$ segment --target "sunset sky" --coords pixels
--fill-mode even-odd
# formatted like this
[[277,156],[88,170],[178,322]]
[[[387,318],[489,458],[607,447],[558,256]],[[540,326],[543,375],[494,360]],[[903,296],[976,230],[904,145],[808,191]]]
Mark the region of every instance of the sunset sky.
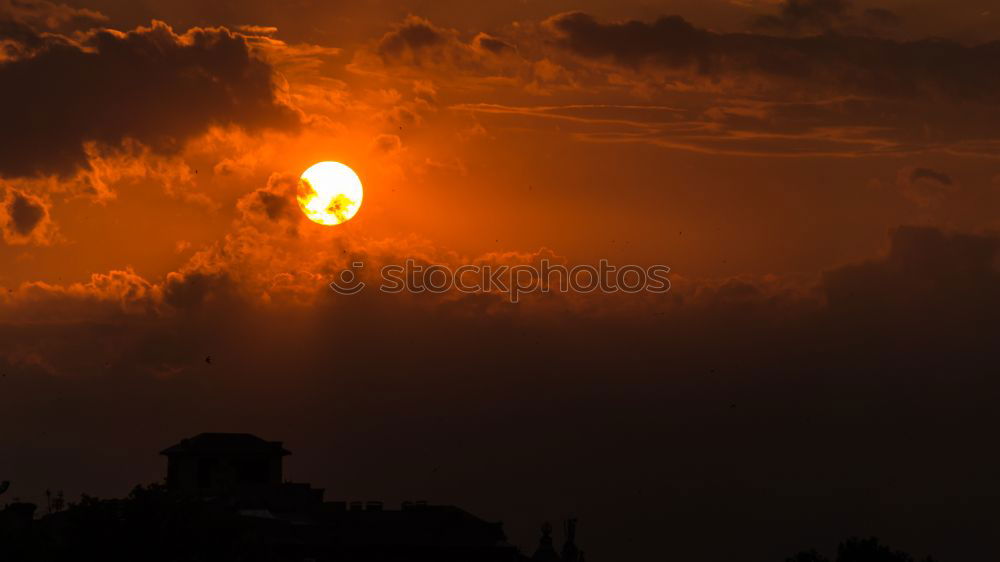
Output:
[[[286,477],[325,488],[327,498],[450,503],[504,524],[511,541],[531,552],[541,523],[577,516],[587,560],[778,560],[812,546],[829,552],[844,537],[875,535],[916,555],[971,562],[1000,557],[1000,456],[996,448],[1000,307],[1000,8],[994,0],[522,0],[502,2],[368,0],[336,1],[0,0],[0,479],[12,482],[6,497],[41,502],[46,488],[113,498],[164,476],[161,448],[202,431],[246,431],[287,444]],[[667,265],[672,287],[668,294],[535,294],[514,305],[499,294],[336,294],[326,286],[344,268],[360,260],[369,276],[388,263],[535,265],[542,257],[565,264]],[[327,227],[308,220],[295,201],[299,174],[321,160],[343,162],[364,183],[364,204],[349,223]]]

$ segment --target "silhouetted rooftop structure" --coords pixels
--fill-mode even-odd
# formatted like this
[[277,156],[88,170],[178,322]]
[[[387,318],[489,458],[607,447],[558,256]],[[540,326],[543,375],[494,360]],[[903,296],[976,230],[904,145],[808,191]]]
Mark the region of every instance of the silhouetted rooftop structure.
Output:
[[[524,562],[529,560],[507,541],[501,522],[488,522],[456,506],[430,505],[426,501],[404,502],[399,509],[390,509],[381,501],[324,501],[324,490],[283,480],[282,459],[291,453],[280,442],[268,441],[250,434],[203,433],[160,451],[168,460],[168,486],[137,487],[127,498],[104,500],[85,498],[65,511],[52,509],[41,519],[33,520],[33,504],[13,504],[0,511],[0,536],[13,537],[9,545],[20,552],[38,553],[45,562],[99,558],[111,561],[141,558],[155,561],[201,559],[239,559],[295,561],[380,562],[432,561],[437,562]],[[583,562],[573,543],[574,521],[570,521],[562,558],[552,548],[551,525],[545,528],[540,549],[533,560]]]
[[282,442],[269,442],[251,434],[239,433],[203,433],[164,449],[160,454],[168,457],[167,485],[171,491],[194,495],[213,495],[251,486],[280,485],[283,479],[282,458],[291,453],[282,447]]
[[283,448],[282,442],[264,440],[254,435],[246,433],[201,433],[194,437],[185,439],[174,445],[163,450],[160,454],[168,456],[181,455],[202,455],[207,454],[230,455],[277,455],[281,456],[290,455],[291,452]]
[[361,560],[411,560],[514,561],[524,559],[506,540],[501,523],[485,521],[457,507],[429,505],[425,502],[405,502],[400,509],[389,509],[380,501],[323,502],[323,491],[307,484],[283,482],[283,458],[291,453],[279,442],[267,441],[251,434],[203,433],[160,451],[168,458],[168,490],[179,495],[199,497],[212,504],[222,506],[281,551],[292,556]]

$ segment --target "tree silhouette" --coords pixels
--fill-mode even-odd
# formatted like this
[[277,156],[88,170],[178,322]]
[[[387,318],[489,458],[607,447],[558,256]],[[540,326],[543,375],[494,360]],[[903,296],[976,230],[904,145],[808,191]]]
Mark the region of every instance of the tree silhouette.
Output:
[[801,552],[792,557],[786,559],[786,562],[829,562],[829,560],[820,554],[814,549]]
[[[897,550],[893,550],[889,547],[880,543],[879,539],[875,537],[864,539],[853,537],[839,544],[837,551],[836,562],[915,562],[914,558],[908,553]],[[804,551],[786,559],[786,562],[830,562],[827,558],[818,553],[815,549]],[[921,562],[935,562],[933,558],[927,557]]]
[[48,562],[75,561],[96,557],[106,562],[143,560],[150,562],[193,560],[261,561],[284,560],[260,541],[260,537],[223,509],[203,502],[185,500],[169,494],[163,485],[145,487],[137,486],[126,499],[104,500],[85,495],[61,511],[55,505],[59,492],[53,499],[53,513],[31,526],[30,532],[4,533],[4,526],[0,523],[0,560],[16,560],[20,562]]
[[[878,538],[873,537],[866,539],[852,538],[840,544],[838,548],[837,562],[914,562],[914,557],[904,552],[890,549],[887,545],[880,544]],[[928,557],[923,562],[933,562],[932,558]]]

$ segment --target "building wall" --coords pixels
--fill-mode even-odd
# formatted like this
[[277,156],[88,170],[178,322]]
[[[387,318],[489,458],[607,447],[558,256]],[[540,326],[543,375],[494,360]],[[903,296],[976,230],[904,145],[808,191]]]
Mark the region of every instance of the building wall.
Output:
[[247,486],[274,485],[281,484],[283,478],[281,457],[277,455],[252,457],[244,456],[239,457],[174,455],[168,458],[168,487],[172,490],[184,493],[201,495],[224,492]]
[[198,490],[198,463],[196,458],[186,456],[182,457],[178,456],[168,458],[167,482],[169,490],[186,493],[196,493]]

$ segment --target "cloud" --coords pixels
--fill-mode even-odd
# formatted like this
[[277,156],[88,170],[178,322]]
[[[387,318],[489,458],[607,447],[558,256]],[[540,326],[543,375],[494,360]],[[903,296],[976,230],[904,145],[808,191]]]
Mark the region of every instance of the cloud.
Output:
[[[0,323],[52,323],[131,322],[136,315],[156,324],[176,322],[171,318],[218,316],[213,322],[226,324],[225,315],[251,316],[263,311],[325,310],[350,324],[350,315],[380,310],[387,314],[444,314],[438,320],[516,316],[545,324],[569,316],[583,322],[620,321],[638,331],[665,313],[672,322],[709,329],[718,322],[761,323],[753,329],[783,330],[807,320],[810,333],[856,329],[858,338],[884,338],[896,333],[920,339],[927,336],[928,323],[952,326],[946,338],[985,337],[982,333],[969,334],[964,323],[972,320],[979,331],[1000,301],[1000,241],[996,235],[951,233],[928,227],[901,227],[891,231],[889,251],[884,257],[831,269],[818,280],[794,275],[743,276],[719,279],[691,279],[671,274],[672,291],[664,295],[530,293],[522,296],[521,304],[511,306],[504,293],[468,295],[455,292],[387,295],[374,290],[352,297],[336,296],[326,285],[353,262],[363,262],[362,279],[377,286],[382,265],[403,263],[410,258],[421,264],[459,265],[467,263],[500,265],[537,264],[543,259],[562,264],[568,260],[544,248],[535,252],[501,252],[469,257],[418,240],[345,238],[304,220],[296,208],[294,177],[274,174],[266,186],[249,193],[238,202],[239,216],[224,240],[195,252],[184,266],[158,280],[145,279],[130,269],[93,275],[89,282],[63,286],[40,282],[30,283],[0,295]],[[881,332],[863,328],[877,316]],[[57,365],[65,360],[44,356],[48,364]],[[480,318],[486,326],[495,320]]]
[[499,55],[517,50],[514,45],[502,39],[483,32],[478,33],[469,41],[464,41],[456,30],[438,27],[427,19],[411,15],[393,29],[382,36],[374,50],[385,62],[402,63],[420,66],[446,63],[462,67],[476,66],[483,64],[482,56]]
[[49,211],[50,205],[40,197],[14,188],[8,188],[0,191],[0,228],[4,243],[12,245],[49,245],[54,241],[56,233],[55,226],[51,220]]
[[860,36],[836,34],[808,37],[779,37],[748,33],[721,33],[698,28],[679,16],[664,16],[650,23],[635,21],[602,23],[586,13],[572,12],[551,17],[545,24],[561,47],[585,59],[606,60],[627,68],[660,68],[692,81],[724,82],[727,87],[745,91],[759,89],[785,97],[793,94],[877,96],[886,98],[960,101],[997,105],[1000,92],[1000,41],[971,46],[941,39],[901,42]]
[[[482,32],[469,37],[457,30],[439,26],[427,19],[411,15],[373,43],[356,51],[354,59],[348,68],[354,72],[419,80],[432,79],[437,82],[482,90],[509,87],[527,88],[536,93],[547,93],[549,88],[568,85],[566,77],[559,73],[557,64],[543,57],[523,55],[514,40]],[[536,34],[520,32],[517,37],[537,43],[542,38]]]
[[259,225],[263,223],[279,223],[289,227],[293,227],[305,219],[298,207],[296,197],[298,182],[298,178],[291,174],[279,174],[275,173],[270,176],[265,187],[258,189],[243,197],[236,203],[242,223],[253,225]]
[[8,216],[10,221],[9,225],[17,236],[29,236],[42,221],[46,216],[47,212],[44,206],[40,202],[32,200],[20,193],[15,192],[7,206]]
[[[515,106],[510,97],[455,104],[451,108],[501,116],[521,127],[527,118],[566,121],[562,131],[581,141],[607,143],[639,143],[709,154],[773,157],[855,157],[885,155],[916,155],[931,152],[994,158],[1000,145],[1000,138],[991,124],[1000,114],[1000,72],[989,72],[999,61],[1000,42],[972,46],[940,39],[906,42],[837,33],[809,37],[775,36],[753,33],[720,33],[696,27],[677,15],[651,21],[602,22],[583,12],[558,14],[518,36],[519,45],[532,45],[508,56],[521,58],[521,68],[510,75],[515,82],[500,82],[482,74],[468,83],[499,93],[500,84],[519,84],[522,91],[533,94],[574,93],[561,107],[551,103]],[[530,37],[548,38],[541,46],[531,43]],[[447,83],[462,72],[456,71],[442,81]]]
[[20,34],[14,34],[14,38],[36,44],[41,40],[33,30],[42,30],[50,32],[67,32],[82,29],[89,29],[108,22],[108,17],[98,11],[56,3],[45,0],[0,0],[0,37],[8,35],[18,29]]
[[239,25],[236,30],[252,35],[259,36],[272,36],[278,32],[278,28],[273,26],[251,25]]
[[16,289],[8,289],[4,295],[0,307],[0,323],[17,325],[26,323],[47,324],[67,323],[83,326],[91,322],[123,321],[124,317],[154,314],[162,302],[162,290],[130,269],[125,269],[93,274],[87,282],[60,285],[43,282],[26,282]]
[[373,144],[374,149],[383,153],[393,153],[402,149],[402,143],[400,137],[397,135],[381,134],[374,139]]
[[512,44],[508,42],[485,33],[481,32],[473,38],[472,45],[482,50],[486,50],[495,54],[500,54],[506,51],[515,51],[516,47]]
[[203,307],[215,301],[234,298],[233,281],[225,272],[189,271],[185,273],[171,272],[166,278],[162,286],[163,303],[177,310],[183,310]]
[[516,50],[514,46],[501,39],[481,33],[466,41],[457,30],[437,26],[427,19],[411,15],[382,36],[373,47],[374,54],[379,58],[382,64],[394,67],[407,67],[477,74],[499,73],[506,70],[502,64],[502,55]]
[[941,346],[956,345],[991,337],[998,329],[990,317],[1000,304],[1000,238],[994,234],[974,234],[947,232],[931,227],[900,227],[890,233],[891,248],[884,258],[838,268],[825,274],[821,285],[833,319],[854,323],[871,322],[873,330],[892,329],[882,335],[894,334],[938,341]]
[[28,54],[0,63],[0,81],[7,85],[0,94],[0,119],[4,124],[0,137],[7,148],[0,155],[0,176],[70,175],[88,167],[87,143],[116,147],[130,139],[141,143],[156,154],[176,154],[187,141],[215,126],[237,126],[252,131],[267,129],[294,129],[300,120],[296,112],[276,98],[274,73],[268,63],[253,54],[246,37],[223,28],[193,28],[180,35],[164,23],[155,21],[151,25],[126,32],[105,29],[90,31],[73,40],[65,36],[37,34],[32,37],[40,46]]
[[917,167],[905,167],[897,173],[896,186],[905,198],[922,207],[931,207],[939,204],[959,188],[949,175],[929,168]]
[[848,22],[851,4],[850,0],[786,0],[781,4],[779,15],[769,15],[759,16],[755,23],[757,27],[764,29],[776,29],[788,31],[828,31],[839,25]]
[[909,180],[914,181],[925,179],[930,180],[945,185],[951,185],[952,181],[951,177],[945,173],[936,171],[928,168],[914,168],[909,175]]
[[[457,104],[451,109],[499,118],[559,121],[561,129],[580,141],[604,143],[644,143],[669,149],[719,155],[755,156],[772,158],[795,157],[854,157],[940,150],[966,150],[985,155],[993,144],[984,140],[982,147],[963,147],[960,138],[937,139],[928,137],[906,128],[898,129],[876,120],[885,118],[885,104],[852,98],[842,98],[813,102],[769,102],[750,99],[728,98],[720,99],[706,93],[693,104],[688,100],[683,106],[673,106],[660,103],[574,104],[559,106],[512,106],[496,104]],[[904,112],[896,103],[895,110]]]
[[896,26],[900,23],[901,19],[896,13],[884,8],[866,8],[857,16],[853,0],[784,0],[780,5],[778,13],[758,16],[754,21],[754,27],[762,31],[777,32],[794,35],[822,33],[844,33],[860,35],[872,35],[879,31]]
[[385,60],[398,60],[405,57],[418,64],[420,63],[421,55],[431,47],[446,43],[446,36],[453,39],[454,33],[438,29],[427,20],[416,16],[409,16],[402,24],[392,31],[386,33],[378,42],[376,52]]

